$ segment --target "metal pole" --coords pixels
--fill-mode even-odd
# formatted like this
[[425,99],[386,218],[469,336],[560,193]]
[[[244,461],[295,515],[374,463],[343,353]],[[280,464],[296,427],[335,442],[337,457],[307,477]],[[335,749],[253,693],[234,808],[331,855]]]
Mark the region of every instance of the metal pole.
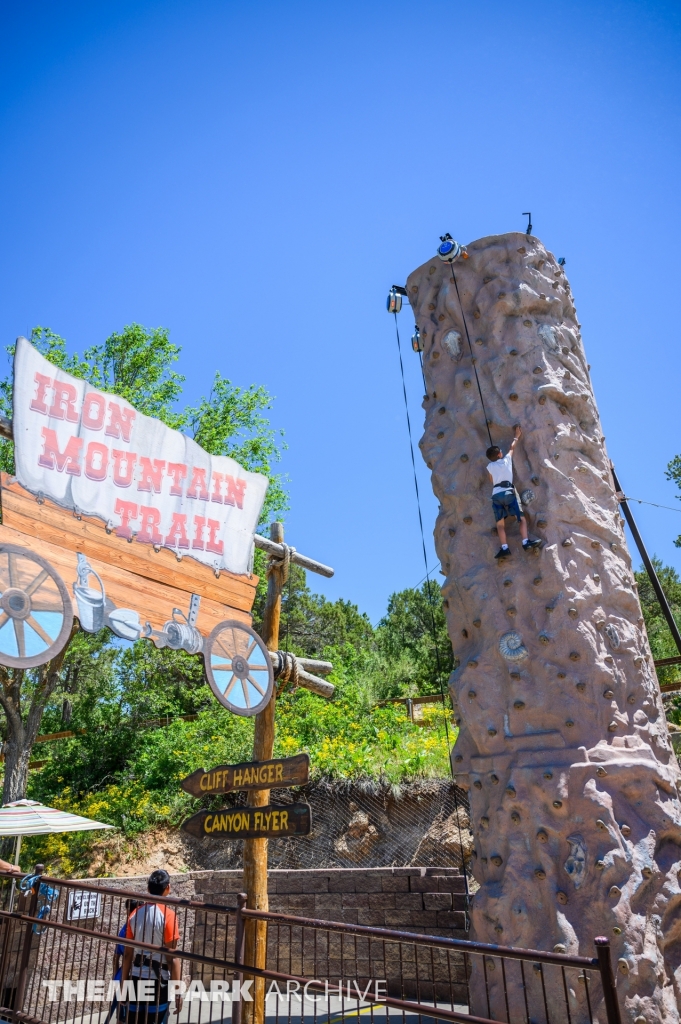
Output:
[[[13,878],[12,880],[9,904],[9,912],[12,912],[14,908],[14,904],[16,888],[16,879]],[[19,859],[21,847],[22,836],[18,834],[16,843],[14,865],[19,867]]]
[[[13,1008],[15,1016],[21,1013],[26,988],[34,925],[27,922],[24,939],[16,995]],[[38,877],[34,886],[28,911],[28,915],[32,917],[36,916],[37,905],[42,875],[44,871],[44,865],[36,863],[34,873]]]
[[607,937],[601,936],[594,939],[601,977],[606,1015],[608,1024],[622,1024],[610,954],[610,943]]
[[[681,653],[681,635],[662,587],[652,562],[650,559],[626,499],[623,497],[619,499],[622,510],[639,552],[667,623],[680,655]],[[624,495],[613,465],[611,464],[611,469],[614,483],[617,493]]]
[[[247,902],[247,897],[245,893],[239,893],[237,897],[236,927],[234,961],[238,964],[243,964],[245,936],[244,925],[244,921],[242,912]],[[238,1001],[232,1003],[232,1024],[241,1024],[242,1016],[242,1006],[241,985],[243,981],[243,972],[234,972],[234,983],[239,983],[239,996]]]

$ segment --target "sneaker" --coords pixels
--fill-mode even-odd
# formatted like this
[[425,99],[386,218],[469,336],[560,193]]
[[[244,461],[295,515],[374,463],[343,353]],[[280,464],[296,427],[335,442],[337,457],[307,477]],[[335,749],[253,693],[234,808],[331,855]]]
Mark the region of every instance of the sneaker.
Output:
[[505,548],[501,547],[495,556],[494,555],[495,559],[503,559],[510,556],[511,552],[509,548]]
[[533,539],[535,540],[529,540],[528,543],[523,545],[524,550],[529,550],[537,548],[541,548],[543,543],[541,540]]

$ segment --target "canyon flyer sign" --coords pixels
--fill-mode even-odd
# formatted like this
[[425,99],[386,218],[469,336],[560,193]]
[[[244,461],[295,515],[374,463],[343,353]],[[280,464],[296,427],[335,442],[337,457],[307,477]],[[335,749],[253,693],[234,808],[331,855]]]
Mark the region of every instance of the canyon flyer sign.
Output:
[[13,429],[17,481],[37,498],[47,497],[65,509],[100,518],[116,536],[189,556],[217,570],[224,569],[236,574],[250,573],[255,532],[269,481],[264,475],[246,471],[232,457],[208,455],[193,439],[140,412],[121,398],[100,391],[49,363],[25,338],[18,339],[14,363]]

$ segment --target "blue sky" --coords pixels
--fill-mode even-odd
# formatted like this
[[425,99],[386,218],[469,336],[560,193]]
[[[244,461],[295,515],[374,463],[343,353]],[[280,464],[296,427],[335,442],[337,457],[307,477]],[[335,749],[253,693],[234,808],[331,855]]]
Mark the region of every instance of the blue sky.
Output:
[[[334,580],[310,579],[319,591],[353,600],[377,621],[391,592],[417,583],[424,574],[393,325],[384,307],[387,290],[430,256],[445,230],[464,241],[526,226],[521,211],[532,210],[534,231],[553,252],[566,257],[610,454],[629,494],[673,507],[676,488],[663,477],[667,461],[681,451],[677,409],[678,369],[680,6],[656,2],[464,3],[433,0],[331,4],[316,2],[44,2],[6,0],[0,11],[0,186],[2,217],[0,344],[8,344],[37,324],[48,325],[79,350],[133,321],[169,327],[182,356],[189,400],[208,390],[215,369],[240,384],[263,383],[276,397],[271,421],[285,430],[289,446],[282,468],[291,476],[288,542],[336,568]],[[681,569],[680,514],[634,505],[649,550]],[[417,440],[422,420],[418,364],[406,351],[408,387]],[[425,467],[418,466],[431,564],[435,505]],[[399,319],[406,344],[413,324],[407,310]]]

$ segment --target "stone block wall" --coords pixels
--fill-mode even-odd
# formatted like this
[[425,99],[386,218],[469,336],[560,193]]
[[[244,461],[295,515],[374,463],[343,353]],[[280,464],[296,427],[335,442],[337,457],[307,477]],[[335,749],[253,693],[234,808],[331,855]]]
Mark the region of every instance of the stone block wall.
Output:
[[[466,938],[466,881],[456,868],[404,867],[343,869],[275,870],[269,871],[269,900],[272,913],[454,938]],[[466,998],[462,959],[446,951],[381,940],[319,930],[282,921],[268,927],[268,967],[286,973],[319,978],[355,980],[365,985],[371,980],[386,979],[389,993],[409,998]],[[244,889],[241,869],[197,871],[171,876],[172,895],[204,902],[207,909],[187,912],[192,951],[215,958],[234,958],[234,918],[210,907],[236,908],[237,896]],[[100,885],[138,891],[146,889],[146,878],[100,879]],[[207,983],[212,979],[232,979],[229,972],[198,964],[192,966],[192,974]]]
[[[396,868],[290,870],[273,870],[269,872],[270,911],[283,914],[460,938],[465,937],[465,878],[454,868],[430,868],[408,867]],[[236,895],[243,890],[242,871],[192,872],[195,896],[205,901],[235,905]]]

